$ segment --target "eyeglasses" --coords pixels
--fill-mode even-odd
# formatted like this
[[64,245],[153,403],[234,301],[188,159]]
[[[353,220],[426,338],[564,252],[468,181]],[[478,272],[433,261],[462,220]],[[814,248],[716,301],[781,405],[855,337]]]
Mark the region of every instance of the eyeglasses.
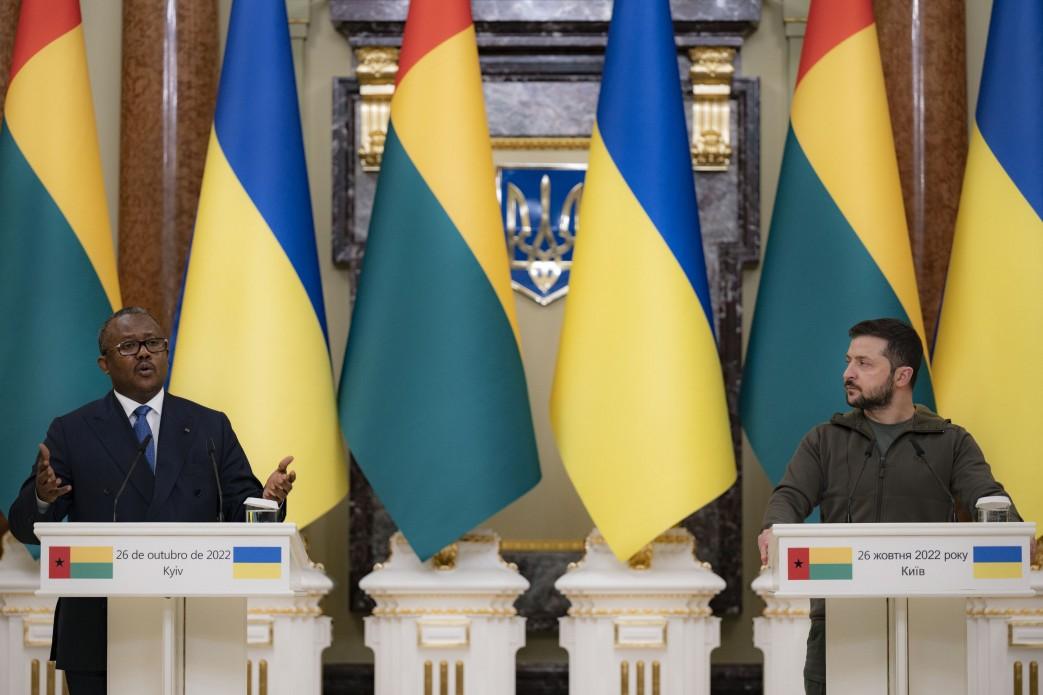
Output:
[[132,356],[138,354],[143,344],[149,353],[160,353],[168,350],[168,340],[165,338],[149,338],[144,340],[140,340],[132,339],[121,342],[116,345],[106,349],[105,351],[112,350],[116,350],[121,356]]

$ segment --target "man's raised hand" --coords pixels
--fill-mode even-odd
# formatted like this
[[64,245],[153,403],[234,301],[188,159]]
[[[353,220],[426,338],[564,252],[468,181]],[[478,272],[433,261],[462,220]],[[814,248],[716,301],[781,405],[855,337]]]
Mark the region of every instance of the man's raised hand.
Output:
[[288,466],[293,460],[293,456],[287,456],[280,461],[276,469],[269,477],[264,487],[263,498],[277,501],[280,505],[284,503],[293,486],[296,476],[295,471],[287,471]]
[[36,464],[36,496],[43,502],[51,504],[59,497],[72,491],[71,485],[62,485],[62,480],[56,476],[50,464],[50,453],[45,444],[40,443]]

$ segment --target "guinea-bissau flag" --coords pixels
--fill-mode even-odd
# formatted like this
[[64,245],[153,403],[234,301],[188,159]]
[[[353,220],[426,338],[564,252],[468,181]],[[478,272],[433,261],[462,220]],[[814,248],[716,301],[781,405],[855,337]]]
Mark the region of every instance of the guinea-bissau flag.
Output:
[[812,0],[797,79],[772,220],[764,256],[741,393],[741,417],[753,450],[772,483],[778,483],[805,432],[846,407],[842,377],[850,327],[863,319],[897,317],[913,326],[924,344],[925,359],[914,388],[914,400],[933,408],[932,386],[923,324],[909,240],[871,0]]
[[935,349],[935,377],[940,413],[972,432],[996,475],[1013,497],[1022,518],[1043,524],[1043,469],[1037,460],[1039,426],[1035,401],[1043,385],[1043,173],[1043,132],[1038,121],[1043,109],[1043,3],[994,0],[974,125],[971,134],[967,163]]
[[669,0],[616,0],[609,29],[605,63],[580,212],[584,227],[577,240],[551,399],[551,420],[566,470],[590,515],[618,559],[626,560],[659,534],[726,491],[736,479],[733,447],[704,257]]
[[50,420],[104,394],[111,384],[96,365],[98,329],[121,301],[99,150],[78,0],[23,0],[13,50],[10,78],[0,136],[0,335],[0,397],[4,401],[0,421],[0,513],[5,513],[29,471]]
[[288,508],[288,520],[304,526],[324,514],[346,495],[347,481],[343,440],[337,419],[332,368],[327,343],[326,325],[286,10],[284,0],[235,0],[232,9],[216,107],[178,323],[170,391],[227,413],[257,476],[264,481],[282,457],[293,454],[298,475]]
[[470,0],[413,0],[409,6],[386,140],[340,386],[341,417],[349,447],[377,495],[420,558],[428,558],[536,485],[540,474],[510,280],[507,252],[495,191],[494,172]]

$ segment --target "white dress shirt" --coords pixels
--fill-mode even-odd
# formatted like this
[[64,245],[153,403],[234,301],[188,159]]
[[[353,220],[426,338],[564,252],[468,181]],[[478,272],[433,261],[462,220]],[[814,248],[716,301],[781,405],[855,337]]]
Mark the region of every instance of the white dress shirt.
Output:
[[161,415],[165,393],[165,389],[161,389],[155,396],[146,403],[139,403],[114,390],[114,394],[123,408],[132,428],[137,418],[133,411],[141,405],[147,405],[152,409],[146,416],[146,420],[153,434],[152,444],[156,453],[156,464],[158,468],[158,457]]

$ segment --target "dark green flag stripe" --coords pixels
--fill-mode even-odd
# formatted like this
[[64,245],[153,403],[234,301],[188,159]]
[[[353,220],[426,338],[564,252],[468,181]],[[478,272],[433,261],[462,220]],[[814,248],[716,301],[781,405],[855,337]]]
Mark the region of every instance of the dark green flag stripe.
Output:
[[[788,135],[770,233],[764,259],[745,366],[741,398],[741,419],[756,455],[773,483],[777,483],[803,435],[812,427],[847,407],[842,387],[849,328],[862,319],[889,316],[909,320],[898,297],[813,170],[791,128]],[[927,367],[920,371],[914,394],[916,402],[935,407]]]
[[38,443],[42,441],[51,419],[104,394],[110,383],[95,364],[97,331],[112,310],[99,279],[78,238],[29,165],[4,122],[0,130],[0,330],[0,399],[0,449],[5,453],[0,466],[0,504],[5,514],[22,481],[29,475]]
[[515,337],[494,290],[471,251],[405,152],[391,125],[386,143],[340,387],[341,416],[350,448],[371,485],[416,552],[425,559],[509,503],[540,480],[525,381]]

